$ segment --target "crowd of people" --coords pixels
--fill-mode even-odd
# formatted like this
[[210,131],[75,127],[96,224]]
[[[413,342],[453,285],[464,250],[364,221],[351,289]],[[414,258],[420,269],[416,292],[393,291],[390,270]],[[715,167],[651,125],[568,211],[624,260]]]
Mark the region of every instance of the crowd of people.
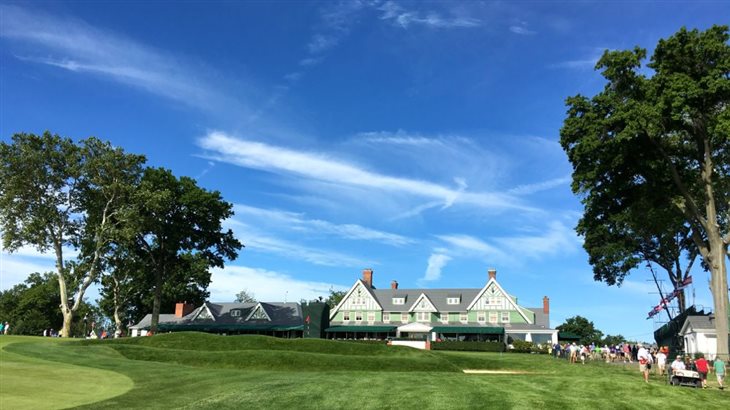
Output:
[[696,371],[700,376],[703,388],[707,388],[707,375],[711,372],[715,372],[720,390],[724,388],[724,380],[726,373],[726,363],[718,357],[712,358],[709,362],[701,352],[695,360],[689,355],[678,355],[667,370],[667,364],[669,349],[665,346],[660,348],[652,347],[648,348],[639,343],[635,344],[624,343],[616,345],[606,345],[602,346],[595,344],[585,345],[573,343],[558,343],[551,345],[550,352],[554,358],[565,358],[571,363],[584,363],[588,360],[604,361],[608,363],[622,362],[627,363],[637,362],[645,382],[649,382],[649,374],[654,367],[656,375],[663,376],[669,372],[673,374],[681,370],[689,370]]

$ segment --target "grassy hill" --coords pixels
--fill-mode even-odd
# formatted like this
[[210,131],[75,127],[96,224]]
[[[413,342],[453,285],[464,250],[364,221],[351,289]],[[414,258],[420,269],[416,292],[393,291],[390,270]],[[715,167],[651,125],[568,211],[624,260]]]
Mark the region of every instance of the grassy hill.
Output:
[[[181,333],[107,341],[67,341],[45,338],[0,337],[3,349],[0,353],[0,408],[53,408],[78,406],[91,408],[332,409],[463,409],[467,408],[588,409],[682,409],[686,408],[725,409],[730,401],[730,391],[700,390],[667,386],[665,379],[653,376],[650,384],[643,383],[636,364],[624,366],[595,363],[571,365],[565,361],[537,355],[459,352],[431,352],[358,343],[297,339],[289,340],[255,336],[219,336],[196,333]],[[462,373],[462,369],[520,370],[528,374],[501,374],[471,375]],[[7,383],[10,378],[27,373],[33,375]],[[61,390],[70,386],[70,395],[62,395]],[[51,369],[67,369],[59,376]]]

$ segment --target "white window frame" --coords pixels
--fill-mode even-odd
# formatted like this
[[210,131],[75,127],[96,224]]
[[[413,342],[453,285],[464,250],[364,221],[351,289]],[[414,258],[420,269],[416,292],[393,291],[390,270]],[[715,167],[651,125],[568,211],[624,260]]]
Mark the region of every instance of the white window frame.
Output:
[[510,312],[502,312],[501,315],[501,322],[504,323],[510,323]]
[[235,309],[230,312],[231,317],[240,317],[241,315],[241,311],[239,309]]
[[498,323],[499,315],[499,313],[497,312],[490,312],[489,315],[489,323],[494,324]]
[[405,298],[393,298],[392,301],[393,305],[404,305],[405,303]]
[[375,313],[373,312],[368,312],[367,314],[367,318],[368,322],[372,322],[371,323],[375,321]]
[[422,322],[429,323],[431,322],[430,312],[416,312],[416,319],[418,322]]
[[349,322],[351,317],[351,312],[347,311],[344,311],[343,314],[343,322]]
[[355,321],[357,322],[361,322],[363,317],[363,315],[361,311],[357,311],[356,313],[355,311]]
[[477,322],[482,323],[486,323],[486,312],[480,311],[481,312],[477,312]]
[[404,323],[408,323],[409,321],[409,314],[407,313],[401,313],[401,322]]
[[462,323],[468,323],[468,313],[466,312],[462,312],[461,314],[460,312],[459,321]]
[[440,316],[440,321],[443,323],[448,323],[449,321],[449,314],[447,313],[441,313]]
[[454,297],[450,297],[452,298],[447,298],[447,304],[450,305],[458,305],[460,302],[460,298]]
[[383,322],[385,323],[389,323],[390,321],[390,313],[388,312],[383,312],[382,317]]

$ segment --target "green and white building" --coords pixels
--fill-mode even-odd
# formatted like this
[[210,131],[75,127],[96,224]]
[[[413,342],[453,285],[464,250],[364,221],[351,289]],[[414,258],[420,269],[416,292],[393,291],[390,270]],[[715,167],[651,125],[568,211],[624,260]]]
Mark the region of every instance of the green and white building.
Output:
[[325,331],[329,339],[371,339],[402,338],[433,341],[442,340],[495,340],[509,343],[513,340],[531,341],[538,344],[558,342],[558,331],[549,327],[549,299],[545,295],[542,307],[532,308],[520,306],[515,296],[511,295],[497,282],[495,269],[488,270],[488,279],[484,287],[477,289],[400,289],[394,280],[389,289],[377,289],[373,287],[373,269],[364,269],[362,279],[358,279],[335,308],[330,311],[330,325]]

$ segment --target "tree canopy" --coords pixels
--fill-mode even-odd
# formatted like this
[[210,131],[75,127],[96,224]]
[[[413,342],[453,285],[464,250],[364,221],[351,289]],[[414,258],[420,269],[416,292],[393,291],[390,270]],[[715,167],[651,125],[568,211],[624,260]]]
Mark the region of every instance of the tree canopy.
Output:
[[[726,261],[730,236],[730,51],[727,26],[715,26],[703,32],[684,28],[666,40],[660,40],[646,69],[641,65],[647,54],[645,49],[606,52],[596,65],[608,82],[603,90],[590,99],[580,95],[568,98],[568,113],[561,132],[561,143],[573,166],[573,191],[581,196],[585,211],[577,230],[584,235],[596,278],[617,284],[643,258],[675,272],[669,275],[676,287],[679,278],[689,270],[679,268],[680,254],[688,258],[690,266],[694,255],[699,254],[710,273],[715,313],[724,316],[728,313],[728,294]],[[728,358],[728,320],[717,320],[718,354]]]
[[[97,280],[116,229],[124,222],[121,216],[129,195],[141,173],[141,167],[145,160],[143,156],[127,154],[121,149],[92,137],[75,143],[70,139],[46,132],[41,136],[23,133],[14,134],[11,144],[0,142],[0,226],[4,248],[11,252],[24,245],[30,245],[42,252],[49,250],[54,251],[61,309],[64,321],[61,334],[65,337],[70,336],[72,318],[81,306],[86,289]],[[78,257],[70,261],[63,255],[66,248],[78,250]]]
[[556,327],[556,329],[562,332],[571,333],[580,336],[580,343],[584,345],[588,345],[592,343],[599,343],[602,341],[603,333],[594,326],[593,322],[581,316],[578,315],[567,319],[563,324]]
[[147,168],[131,200],[131,213],[135,216],[127,228],[126,244],[144,261],[146,270],[152,279],[152,315],[151,330],[156,331],[165,288],[175,288],[178,296],[187,291],[198,291],[206,289],[210,281],[210,267],[223,267],[226,259],[235,259],[242,245],[233,235],[232,230],[223,231],[222,221],[233,215],[231,204],[224,201],[218,191],[208,191],[198,186],[194,179],[186,177],[176,178],[169,169],[157,168]]
[[253,292],[252,292],[247,289],[242,289],[236,296],[236,302],[241,303],[253,303],[257,302],[257,300]]

